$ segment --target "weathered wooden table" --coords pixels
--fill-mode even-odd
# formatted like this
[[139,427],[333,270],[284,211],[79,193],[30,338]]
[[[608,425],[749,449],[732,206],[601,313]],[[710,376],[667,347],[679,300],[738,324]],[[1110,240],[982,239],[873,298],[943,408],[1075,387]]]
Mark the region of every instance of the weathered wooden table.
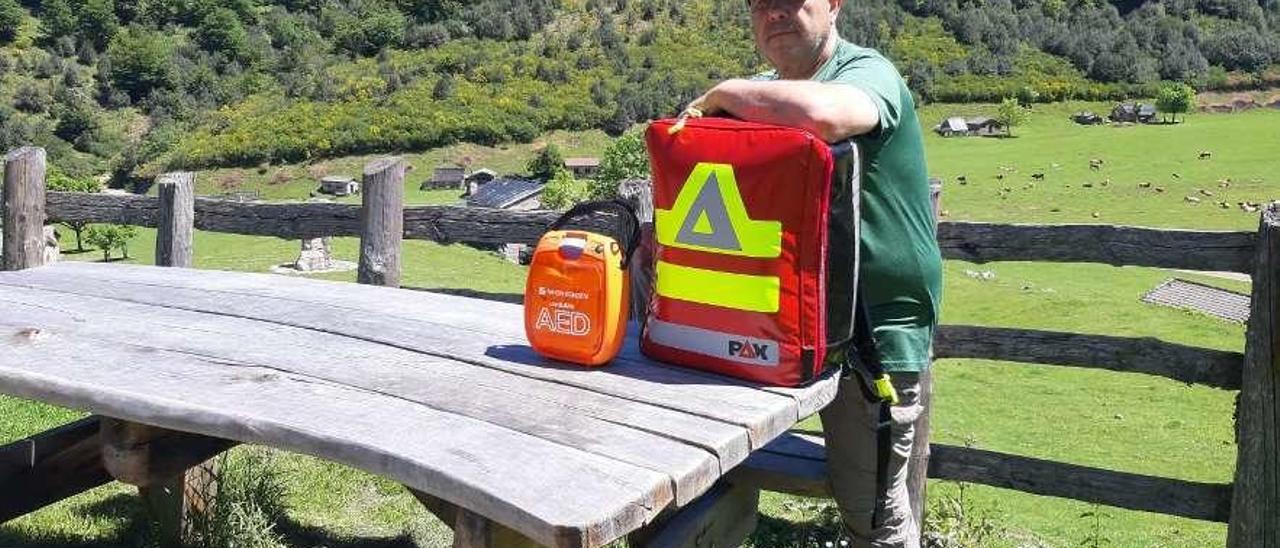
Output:
[[[659,544],[716,530],[749,530],[754,524],[756,491],[738,498],[740,508],[725,519],[722,476],[751,453],[833,399],[835,382],[829,376],[804,389],[767,388],[653,363],[639,355],[632,340],[623,356],[607,368],[592,370],[556,364],[539,358],[526,346],[520,306],[425,292],[266,275],[135,266],[65,263],[0,274],[0,392],[91,412],[103,418],[100,435],[79,444],[104,444],[109,474],[139,486],[159,471],[130,471],[110,459],[112,452],[140,447],[168,432],[168,446],[156,441],[150,456],[153,467],[180,451],[202,460],[237,442],[261,444],[341,462],[401,482],[454,527],[459,545],[507,544],[518,538],[552,546],[599,546],[628,535],[639,544]],[[95,468],[71,455],[51,464],[33,443],[27,467],[0,467],[0,520],[78,491],[65,477],[68,471]]]

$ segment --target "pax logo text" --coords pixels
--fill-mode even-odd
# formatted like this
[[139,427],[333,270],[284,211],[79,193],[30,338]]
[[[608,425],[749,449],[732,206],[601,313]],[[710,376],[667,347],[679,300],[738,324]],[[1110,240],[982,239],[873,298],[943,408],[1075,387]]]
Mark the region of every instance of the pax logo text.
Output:
[[746,341],[735,341],[729,341],[728,346],[729,355],[734,357],[764,361],[770,361],[768,353],[771,345],[767,344],[759,344]]

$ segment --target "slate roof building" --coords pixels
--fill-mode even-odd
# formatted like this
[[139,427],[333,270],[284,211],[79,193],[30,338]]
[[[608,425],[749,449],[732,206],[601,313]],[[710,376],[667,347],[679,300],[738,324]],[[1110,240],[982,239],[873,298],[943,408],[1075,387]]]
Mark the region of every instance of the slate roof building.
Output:
[[540,181],[513,177],[504,177],[493,180],[481,186],[466,199],[466,206],[471,207],[480,207],[524,211],[537,209],[541,207],[540,196],[544,186]]
[[462,196],[464,198],[472,195],[482,186],[498,178],[498,173],[492,170],[486,168],[482,168],[466,176],[464,180],[464,192]]

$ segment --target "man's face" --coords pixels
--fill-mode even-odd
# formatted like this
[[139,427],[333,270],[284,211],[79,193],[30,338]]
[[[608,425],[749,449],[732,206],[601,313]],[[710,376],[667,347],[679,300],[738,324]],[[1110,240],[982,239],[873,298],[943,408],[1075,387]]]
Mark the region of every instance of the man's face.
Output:
[[834,28],[834,24],[843,0],[749,0],[754,37],[758,49],[775,67],[786,66],[803,66],[817,59]]

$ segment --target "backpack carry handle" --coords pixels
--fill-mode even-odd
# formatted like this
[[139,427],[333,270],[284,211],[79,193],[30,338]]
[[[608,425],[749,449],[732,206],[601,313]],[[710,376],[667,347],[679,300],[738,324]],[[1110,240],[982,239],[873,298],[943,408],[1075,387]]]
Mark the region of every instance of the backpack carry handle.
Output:
[[620,267],[626,270],[633,254],[638,247],[641,239],[640,223],[633,207],[626,202],[619,199],[585,202],[576,205],[551,224],[548,231],[562,230],[576,220],[589,219],[598,213],[614,213],[615,222],[608,228],[612,229],[614,239],[618,241],[623,253]]

